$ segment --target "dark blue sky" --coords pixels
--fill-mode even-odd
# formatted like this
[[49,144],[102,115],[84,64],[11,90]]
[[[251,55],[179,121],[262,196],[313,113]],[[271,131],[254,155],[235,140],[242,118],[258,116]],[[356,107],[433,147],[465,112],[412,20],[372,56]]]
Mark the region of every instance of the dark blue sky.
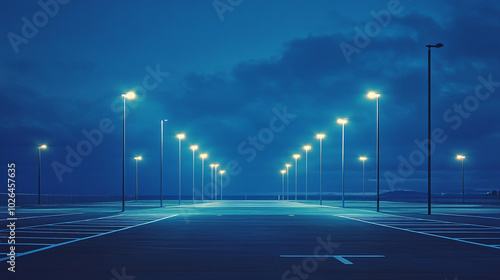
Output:
[[[433,127],[442,129],[444,141],[437,145],[433,158],[434,192],[461,192],[461,163],[454,158],[460,153],[466,154],[466,187],[469,192],[500,189],[499,157],[500,127],[498,120],[500,81],[498,50],[500,46],[500,4],[496,1],[298,1],[229,0],[137,1],[43,1],[45,8],[35,1],[3,1],[0,22],[2,33],[0,72],[1,140],[0,147],[2,162],[17,162],[18,192],[35,193],[37,189],[37,145],[47,144],[49,148],[42,152],[42,192],[68,194],[119,194],[121,190],[122,146],[121,93],[135,89],[141,98],[127,103],[127,194],[134,194],[134,156],[142,155],[144,159],[140,164],[140,193],[157,194],[159,182],[159,119],[169,119],[165,126],[165,194],[177,194],[178,172],[178,144],[175,133],[187,133],[182,149],[183,171],[183,194],[191,191],[192,159],[191,144],[198,144],[201,151],[208,153],[205,182],[209,181],[209,163],[238,165],[226,178],[225,194],[255,194],[279,192],[281,188],[281,170],[286,162],[293,163],[292,154],[299,153],[299,191],[304,190],[305,155],[301,147],[306,144],[313,145],[309,155],[309,191],[318,191],[319,145],[315,133],[326,133],[323,145],[324,192],[339,192],[341,185],[341,127],[335,122],[338,117],[346,117],[345,183],[347,192],[360,192],[362,188],[362,165],[358,157],[367,156],[367,192],[375,191],[376,102],[365,98],[368,90],[380,91],[381,191],[404,189],[424,192],[427,188],[427,162],[416,143],[427,137],[427,45],[442,42],[445,46],[432,52]],[[107,123],[109,130],[79,162],[67,162],[68,151],[83,147],[87,138],[82,132],[98,129],[101,122]],[[200,186],[201,159],[196,155],[196,185]],[[285,111],[290,115],[283,126],[280,118],[274,119]],[[290,187],[295,183],[293,166],[290,170]],[[258,145],[252,146],[248,137],[257,137]],[[72,172],[60,173],[63,165]]]

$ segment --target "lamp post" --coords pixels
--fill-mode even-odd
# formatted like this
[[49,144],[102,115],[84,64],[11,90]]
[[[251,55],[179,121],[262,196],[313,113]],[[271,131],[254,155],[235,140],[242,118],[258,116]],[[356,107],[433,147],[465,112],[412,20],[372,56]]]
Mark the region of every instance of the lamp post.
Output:
[[457,160],[461,160],[462,162],[462,203],[465,203],[465,192],[464,175],[464,159],[467,157],[464,155],[457,155]]
[[377,130],[376,135],[376,176],[377,185],[376,189],[377,195],[377,212],[379,212],[380,208],[380,198],[379,193],[380,195],[379,172],[379,102],[380,94],[374,91],[369,91],[367,95],[368,99],[376,99],[376,104],[377,108],[376,111],[377,117],[376,116],[377,121],[376,130]]
[[41,185],[40,181],[41,175],[41,150],[47,149],[47,145],[43,144],[44,145],[38,146],[38,203],[40,206],[41,202]]
[[293,157],[295,160],[295,201],[297,201],[297,163],[299,157],[300,159],[300,155],[298,154],[294,154]]
[[136,98],[136,95],[134,91],[130,91],[126,93],[121,95],[123,98],[123,152],[122,157],[123,155],[122,166],[122,212],[126,211],[125,210],[125,134],[126,136],[125,131],[126,109],[126,100],[132,100]]
[[135,197],[137,202],[138,198],[138,161],[143,159],[142,158],[141,156],[140,156],[136,156],[138,157],[134,157],[134,159],[136,162],[136,195]]
[[204,161],[208,156],[207,152],[202,154],[200,154],[200,158],[202,159],[202,164],[201,181],[202,188],[201,195],[201,199],[203,203],[204,199]]
[[223,173],[224,175],[226,171],[224,170],[220,170],[219,173],[220,173],[221,181],[221,199],[219,200],[223,200]]
[[163,144],[163,139],[164,135],[163,124],[164,121],[169,121],[166,119],[164,120],[160,120],[161,126],[160,133],[161,131],[160,144],[160,207],[162,207],[163,193],[163,150],[164,145]]
[[177,137],[179,141],[179,192],[178,190],[179,196],[179,205],[181,205],[181,142],[184,138],[185,140],[185,134],[177,134],[176,138]]
[[291,164],[285,164],[287,176],[287,200],[289,200],[289,167],[291,167]]
[[320,205],[322,205],[322,139],[324,139],[326,135],[321,133],[316,135],[316,138],[319,139],[320,147],[320,166],[319,170],[320,178],[319,177],[320,185]]
[[306,157],[305,155],[305,175],[306,183],[305,185],[306,189],[306,193],[305,198],[307,202],[308,198],[308,159],[308,152],[311,148],[311,146],[310,145],[306,145],[302,148],[305,150]]
[[281,170],[280,172],[282,175],[282,191],[281,200],[285,199],[284,198],[284,175],[286,172],[286,170]]
[[348,120],[344,118],[345,119],[337,119],[337,123],[342,125],[342,177],[342,207],[346,206],[345,205],[344,190],[344,143],[345,143],[344,139],[345,139],[344,135],[344,131],[345,125],[348,121]]
[[442,43],[439,43],[435,45],[425,45],[428,49],[428,140],[428,195],[428,215],[431,215],[431,142],[431,87],[431,48],[440,48],[444,46]]
[[367,157],[362,156],[358,158],[360,159],[358,160],[362,161],[363,170],[363,174],[362,178],[363,182],[363,199],[365,196],[365,162],[367,159]]
[[213,172],[215,164],[211,164],[209,165],[211,169],[210,177],[211,176],[210,184],[211,190],[211,200],[214,200],[214,196],[213,193],[214,195],[213,182]]
[[192,188],[192,201],[194,205],[195,194],[194,196],[195,190],[195,151],[198,150],[198,146],[197,145],[193,145],[189,148],[192,150],[193,154],[193,177],[192,183],[193,181]]
[[216,201],[217,199],[217,169],[219,166],[219,164],[214,164],[214,174],[215,180],[214,191],[214,195]]

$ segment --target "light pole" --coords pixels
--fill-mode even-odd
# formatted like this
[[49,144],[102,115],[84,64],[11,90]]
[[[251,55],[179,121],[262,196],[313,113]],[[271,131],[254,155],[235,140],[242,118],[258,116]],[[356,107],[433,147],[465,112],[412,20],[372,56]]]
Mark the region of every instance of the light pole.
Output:
[[189,148],[192,150],[193,154],[193,177],[192,183],[193,181],[192,190],[192,201],[194,205],[194,199],[195,199],[194,195],[195,191],[195,151],[198,150],[198,146],[197,145],[193,145]]
[[223,200],[223,173],[224,175],[226,171],[224,170],[220,170],[219,173],[220,173],[221,181],[221,199],[219,200]]
[[162,207],[163,193],[163,186],[162,188],[163,182],[163,146],[164,148],[163,141],[164,133],[163,126],[163,122],[165,121],[169,121],[166,119],[164,120],[160,120],[161,125],[161,129],[160,146],[160,207]]
[[125,130],[126,110],[126,100],[132,100],[136,98],[136,95],[134,91],[130,91],[125,94],[122,94],[123,100],[123,152],[122,157],[123,155],[122,166],[122,212],[126,211],[125,210]]
[[465,192],[464,175],[464,159],[467,157],[464,155],[457,155],[457,160],[461,160],[462,162],[462,203],[466,202],[465,201]]
[[136,162],[136,202],[138,199],[138,161],[143,159],[142,158],[141,156],[136,156],[138,157],[134,157],[134,159]]
[[442,43],[439,43],[435,45],[425,45],[428,49],[428,140],[428,194],[428,215],[431,215],[431,48],[440,48],[444,46]]
[[203,203],[204,199],[204,161],[208,156],[207,152],[202,154],[200,154],[200,158],[202,159],[202,164],[201,181],[202,188],[201,195],[201,199]]
[[213,193],[214,195],[213,182],[213,172],[215,164],[210,164],[211,172],[210,174],[211,178],[210,184],[211,190],[211,198],[212,202],[214,200],[214,196]]
[[282,193],[281,200],[285,199],[284,198],[284,175],[286,172],[286,170],[282,170],[280,171],[282,175]]
[[216,201],[217,199],[217,169],[219,166],[219,164],[214,164],[214,174],[215,180],[214,191],[214,195]]
[[295,201],[297,201],[297,163],[299,157],[300,159],[300,155],[298,154],[294,154],[293,157],[295,160]]
[[287,200],[289,200],[289,167],[291,167],[291,164],[285,164],[287,176]]
[[306,189],[306,193],[305,198],[307,202],[308,198],[308,159],[308,152],[311,148],[311,146],[310,145],[306,145],[302,148],[304,149],[306,154],[305,169],[305,175],[306,183],[305,185]]
[[342,177],[342,207],[346,206],[345,205],[344,193],[344,143],[345,143],[344,139],[345,139],[344,135],[344,131],[345,125],[348,121],[348,120],[344,118],[345,119],[337,119],[337,123],[342,125]]
[[177,134],[177,136],[176,136],[179,140],[179,205],[181,205],[181,142],[184,138],[185,140],[185,134]]
[[362,161],[363,171],[363,178],[362,176],[363,184],[363,199],[365,196],[365,162],[367,159],[367,157],[362,156],[358,158],[360,159],[358,160]]
[[41,202],[41,185],[40,181],[41,175],[41,150],[43,149],[47,149],[47,145],[43,144],[44,145],[38,146],[38,203],[40,206]]
[[323,133],[315,135],[318,140],[319,138],[320,148],[320,166],[319,170],[320,176],[320,205],[322,205],[322,139],[326,138],[325,137],[325,134],[321,134]]
[[377,106],[376,110],[377,118],[376,116],[377,121],[376,130],[377,130],[376,135],[376,175],[377,186],[376,188],[377,196],[377,212],[379,212],[380,208],[380,198],[379,194],[380,194],[379,173],[379,121],[379,102],[380,94],[374,91],[369,91],[367,95],[368,99],[376,99],[376,106]]

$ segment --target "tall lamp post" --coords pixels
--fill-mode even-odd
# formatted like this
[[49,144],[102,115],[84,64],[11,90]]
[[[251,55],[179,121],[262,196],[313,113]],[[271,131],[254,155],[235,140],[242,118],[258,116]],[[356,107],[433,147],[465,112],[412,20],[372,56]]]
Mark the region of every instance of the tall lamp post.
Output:
[[136,194],[135,198],[137,199],[135,199],[137,202],[138,198],[138,161],[141,160],[142,160],[142,156],[136,156],[138,157],[134,157],[134,159],[136,162]]
[[136,95],[134,91],[130,91],[125,94],[121,95],[123,99],[123,152],[122,157],[123,155],[122,166],[122,212],[126,211],[125,210],[125,134],[126,110],[126,100],[132,100],[136,98]]
[[223,200],[223,173],[224,175],[226,171],[224,170],[220,170],[219,173],[220,173],[221,183],[221,199],[219,200]]
[[442,43],[439,43],[435,45],[425,45],[428,49],[428,140],[428,195],[428,215],[431,215],[431,142],[431,87],[431,48],[440,48],[444,46]]
[[202,188],[201,195],[201,199],[203,203],[204,199],[204,161],[208,156],[207,152],[202,154],[200,154],[200,158],[202,159],[202,164],[201,181]]
[[286,170],[281,170],[280,172],[282,176],[282,191],[281,200],[285,199],[284,198],[284,175],[286,172]]
[[319,177],[320,185],[320,205],[322,205],[322,141],[325,137],[325,134],[319,133],[321,134],[317,134],[316,137],[319,141],[320,145],[320,164],[319,173],[320,179]]
[[192,183],[193,181],[192,188],[192,201],[194,205],[195,193],[195,151],[198,150],[198,146],[197,145],[193,145],[189,147],[192,150],[193,154],[193,177]]
[[287,200],[289,200],[289,167],[291,167],[291,164],[285,164],[287,176]]
[[302,148],[305,150],[305,175],[306,183],[305,185],[306,189],[306,193],[305,198],[307,202],[308,198],[308,152],[311,148],[311,146],[310,145],[306,145]]
[[178,197],[179,203],[180,206],[181,204],[181,142],[184,138],[185,140],[185,134],[177,134],[176,137],[178,138],[179,142],[179,188],[178,192],[179,198]]
[[467,157],[464,155],[457,155],[457,160],[461,160],[462,162],[462,203],[465,203],[465,192],[464,175],[464,159]]
[[367,157],[362,156],[358,158],[360,159],[358,160],[362,161],[363,171],[362,175],[363,174],[362,178],[363,182],[363,199],[365,196],[365,162],[367,159]]
[[164,120],[160,120],[161,126],[160,133],[161,131],[160,144],[160,207],[162,207],[163,195],[163,146],[164,148],[163,139],[164,135],[163,124],[164,121],[169,121],[166,119]]
[[294,154],[293,157],[295,160],[295,201],[297,201],[297,168],[298,170],[297,166],[297,162],[300,157],[300,155],[298,154]]
[[214,164],[214,174],[215,180],[214,191],[214,195],[216,201],[217,199],[217,170],[219,166],[219,164]]
[[38,203],[40,206],[41,202],[41,185],[40,181],[41,175],[41,152],[42,148],[43,150],[47,149],[47,145],[43,144],[44,145],[38,146]]
[[211,191],[211,200],[214,200],[214,196],[213,181],[213,172],[215,164],[214,165],[213,163],[209,165],[211,169],[210,177],[211,177],[210,185]]
[[344,118],[345,119],[337,119],[337,123],[342,125],[342,177],[342,207],[346,206],[345,205],[344,190],[344,145],[345,141],[344,132],[345,125],[348,121],[348,120]]
[[377,185],[376,189],[377,195],[377,212],[379,212],[380,208],[380,193],[379,168],[379,102],[380,94],[374,91],[369,91],[367,95],[368,99],[376,99],[376,106],[377,106],[376,110],[377,118],[376,116],[377,121],[376,128],[377,132],[376,133],[376,177]]

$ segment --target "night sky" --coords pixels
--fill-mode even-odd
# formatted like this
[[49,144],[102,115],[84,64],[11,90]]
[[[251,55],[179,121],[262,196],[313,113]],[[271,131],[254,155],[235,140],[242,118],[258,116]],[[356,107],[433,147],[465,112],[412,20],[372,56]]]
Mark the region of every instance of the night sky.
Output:
[[[302,147],[308,143],[309,191],[319,191],[319,144],[315,133],[326,133],[323,143],[323,191],[337,194],[341,189],[341,126],[335,122],[339,117],[350,119],[345,128],[345,185],[347,193],[360,193],[362,189],[362,164],[357,157],[366,155],[366,187],[369,194],[375,191],[376,101],[367,99],[366,92],[374,90],[380,93],[380,169],[381,191],[406,190],[427,192],[427,160],[419,145],[427,136],[427,44],[444,43],[444,48],[432,48],[432,126],[442,134],[433,154],[433,193],[461,193],[462,166],[455,155],[465,154],[466,192],[485,192],[500,188],[499,156],[500,60],[498,55],[500,44],[500,3],[496,1],[364,1],[298,0],[266,1],[262,0],[96,1],[15,1],[2,1],[0,24],[2,33],[0,71],[1,140],[0,149],[3,164],[14,161],[17,165],[17,193],[37,193],[38,146],[45,143],[49,148],[42,151],[42,193],[63,194],[121,194],[122,158],[122,94],[134,89],[140,98],[127,102],[126,194],[135,194],[135,156],[143,155],[139,167],[140,194],[158,194],[160,161],[160,119],[169,119],[165,124],[164,194],[177,195],[178,173],[178,133],[186,133],[186,139],[182,143],[182,168],[183,194],[190,194],[192,186],[192,143],[210,155],[205,163],[206,184],[210,179],[210,163],[217,162],[230,173],[225,175],[225,194],[278,194],[281,190],[281,171],[286,163],[295,163],[292,154],[301,153],[298,163],[299,193],[305,189],[305,153]],[[196,188],[201,186],[201,160],[196,152]],[[290,187],[294,186],[294,168],[290,168]],[[6,181],[7,169],[5,165],[0,177]],[[94,136],[92,143],[85,134]]]

